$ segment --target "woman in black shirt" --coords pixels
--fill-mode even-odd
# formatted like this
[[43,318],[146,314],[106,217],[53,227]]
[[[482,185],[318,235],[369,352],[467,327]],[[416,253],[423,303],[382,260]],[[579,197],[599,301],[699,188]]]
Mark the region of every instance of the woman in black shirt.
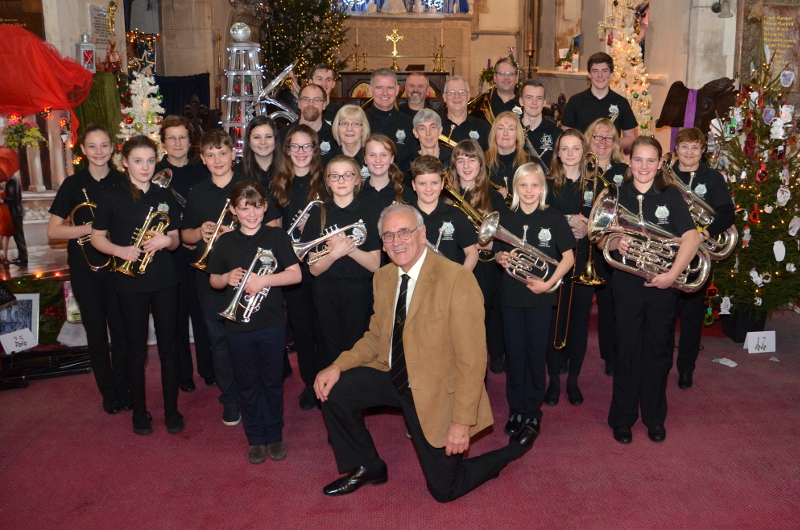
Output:
[[490,180],[498,187],[501,194],[506,198],[508,194],[507,190],[512,181],[517,168],[530,161],[530,157],[524,147],[524,130],[517,115],[512,112],[506,111],[498,115],[492,127],[489,137],[489,147],[486,153],[486,162]]
[[256,181],[260,182],[263,188],[267,189],[275,173],[280,152],[280,146],[278,142],[277,129],[272,119],[267,116],[256,116],[248,124],[245,132],[242,159],[234,170]]

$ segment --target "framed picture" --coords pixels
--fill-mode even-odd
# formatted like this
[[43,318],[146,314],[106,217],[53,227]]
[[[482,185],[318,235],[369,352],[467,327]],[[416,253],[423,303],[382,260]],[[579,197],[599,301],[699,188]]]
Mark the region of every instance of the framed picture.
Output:
[[15,293],[17,300],[11,302],[0,309],[0,335],[17,331],[27,328],[30,329],[34,337],[38,340],[39,322],[39,293]]

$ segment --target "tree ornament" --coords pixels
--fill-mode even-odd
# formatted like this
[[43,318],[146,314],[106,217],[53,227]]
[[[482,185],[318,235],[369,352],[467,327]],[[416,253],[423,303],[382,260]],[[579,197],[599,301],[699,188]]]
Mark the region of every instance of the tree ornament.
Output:
[[720,306],[720,315],[730,315],[730,310],[732,306],[731,300],[731,296],[723,296]]
[[706,297],[709,298],[714,298],[718,295],[718,290],[715,285],[712,277],[711,285],[707,288],[706,293]]
[[[745,248],[749,246],[751,238],[751,230],[749,226],[750,225],[746,225],[743,230],[742,243],[742,247]],[[738,256],[737,259],[738,261]]]
[[757,172],[756,175],[756,181],[763,183],[767,178],[768,177],[768,173],[766,169],[766,163],[762,163],[760,168]]
[[773,206],[769,204],[766,204],[763,209],[765,213],[770,214],[773,212]]
[[134,124],[134,128],[137,132],[141,132],[142,131],[144,127],[142,123],[137,122],[137,123]]
[[127,116],[125,119],[125,123],[129,125],[133,123],[133,118],[131,116]]
[[800,228],[800,217],[794,215],[790,222],[788,228],[788,232],[791,237],[795,237],[797,233]]
[[787,272],[791,272],[790,273],[796,272],[796,265],[793,263],[787,263],[786,268]]
[[754,305],[758,307],[759,306],[761,306],[763,302],[762,298],[758,297],[755,297],[754,300]]
[[777,202],[780,207],[785,207],[791,197],[791,192],[788,187],[784,186],[780,186],[777,192]]
[[759,208],[758,204],[754,204],[753,210],[750,213],[748,217],[749,221],[757,224],[760,223],[760,217]]
[[784,245],[783,241],[779,240],[774,243],[773,248],[773,252],[775,256],[777,262],[781,262],[785,259],[786,251],[785,245]]

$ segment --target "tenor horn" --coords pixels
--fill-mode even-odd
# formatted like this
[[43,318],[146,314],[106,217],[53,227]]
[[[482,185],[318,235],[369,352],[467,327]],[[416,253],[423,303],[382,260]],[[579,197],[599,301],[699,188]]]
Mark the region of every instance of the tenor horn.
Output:
[[[74,207],[70,214],[70,226],[76,226],[76,213],[87,207],[93,219],[94,219],[94,210],[98,206],[90,200],[86,191],[86,189],[81,189],[82,192],[85,198],[85,202],[79,204]],[[86,252],[85,245],[91,241],[91,234],[90,234],[79,237],[76,241],[80,247],[87,264],[92,271],[96,272],[108,266],[111,262],[112,258],[109,256],[107,261],[104,265],[98,266],[92,265]],[[93,220],[85,223],[83,223],[84,226],[92,224]]]

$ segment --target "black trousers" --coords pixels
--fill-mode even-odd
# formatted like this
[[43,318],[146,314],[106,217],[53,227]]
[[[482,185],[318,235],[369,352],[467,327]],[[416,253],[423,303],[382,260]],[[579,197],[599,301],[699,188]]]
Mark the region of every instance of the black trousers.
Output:
[[323,364],[327,358],[325,354],[322,336],[314,302],[313,287],[314,279],[310,273],[304,272],[301,283],[295,285],[282,287],[286,303],[287,319],[292,329],[300,374],[303,382],[306,386],[311,386],[318,372],[328,365]]
[[502,306],[502,314],[505,332],[507,377],[506,378],[506,392],[510,412],[522,414],[524,420],[542,418],[541,406],[544,400],[546,379],[546,360],[548,348],[547,344],[553,311],[552,306],[547,305],[534,308],[521,308]]
[[197,373],[204,378],[214,378],[215,374],[209,339],[197,290],[195,276],[195,269],[188,264],[175,259],[175,264],[178,280],[178,295],[176,341],[179,360],[179,377],[181,381],[191,379],[193,375],[193,364],[190,344],[189,327],[190,318],[195,346],[195,354],[197,362]]
[[672,352],[670,348],[670,336],[677,303],[677,290],[670,288],[665,290],[644,286],[645,279],[619,271],[614,274],[613,285],[617,323],[617,358],[614,371],[612,399],[608,419],[609,427],[630,427],[637,421],[640,405],[643,423],[649,427],[663,424],[667,414],[666,390],[668,375],[672,365]]
[[616,321],[614,307],[613,285],[612,281],[614,270],[605,260],[600,250],[595,247],[595,267],[599,276],[607,281],[604,285],[596,287],[595,291],[598,310],[598,339],[601,358],[608,364],[613,366],[616,359]]
[[327,367],[344,351],[351,349],[367,330],[372,310],[373,297],[371,280],[344,280],[340,281],[317,277],[313,283],[313,297],[324,345],[325,358],[321,358],[323,367]]
[[129,384],[134,413],[141,413],[147,411],[145,385],[145,366],[147,355],[147,346],[149,315],[152,310],[161,367],[161,379],[165,414],[177,411],[179,376],[179,364],[176,346],[177,308],[177,285],[154,292],[142,293],[118,293],[119,305],[124,321],[129,348],[128,357]]
[[499,301],[499,290],[503,272],[495,261],[485,262],[478,261],[474,273],[482,292],[485,314],[485,322],[488,354],[491,359],[502,359],[505,353],[504,335],[502,317]]
[[339,470],[344,472],[360,466],[377,470],[385,464],[378,454],[370,434],[365,425],[362,409],[377,406],[390,406],[402,408],[430,493],[438,502],[447,502],[459,498],[489,480],[497,477],[502,469],[512,460],[522,455],[524,450],[518,443],[471,458],[465,458],[461,455],[446,456],[445,449],[431,446],[426,440],[416,412],[411,388],[400,395],[392,384],[390,373],[366,367],[358,367],[344,372],[331,390],[328,400],[321,404]]
[[[72,288],[81,312],[82,323],[86,332],[91,366],[98,388],[103,398],[103,406],[107,409],[116,404],[126,404],[130,402],[128,387],[127,346],[124,325],[117,300],[115,276],[108,268],[93,272],[84,264],[69,266]],[[111,340],[111,349],[109,355],[109,332]]]
[[15,215],[11,216],[13,226],[15,231],[13,237],[18,252],[17,257],[20,261],[24,263],[28,261],[28,254],[23,223],[23,216]]
[[[588,337],[588,325],[592,302],[595,292],[595,287],[575,284],[569,278],[565,278],[559,294],[561,298],[561,311],[556,322],[556,313],[554,310],[547,347],[547,365],[549,377],[559,379],[562,358],[568,362],[568,372],[570,376],[576,377],[580,374],[587,347]],[[553,345],[555,330],[558,323],[558,333],[556,339],[560,344],[566,335],[567,341],[564,350],[556,350]],[[572,292],[571,311],[569,298],[571,288]]]
[[680,318],[680,337],[678,342],[677,369],[680,374],[686,373],[693,374],[700,349],[705,314],[706,310],[705,301],[706,291],[711,282],[711,274],[702,289],[691,293],[678,292],[678,311],[673,322],[669,346],[670,352],[674,352],[676,322]]

